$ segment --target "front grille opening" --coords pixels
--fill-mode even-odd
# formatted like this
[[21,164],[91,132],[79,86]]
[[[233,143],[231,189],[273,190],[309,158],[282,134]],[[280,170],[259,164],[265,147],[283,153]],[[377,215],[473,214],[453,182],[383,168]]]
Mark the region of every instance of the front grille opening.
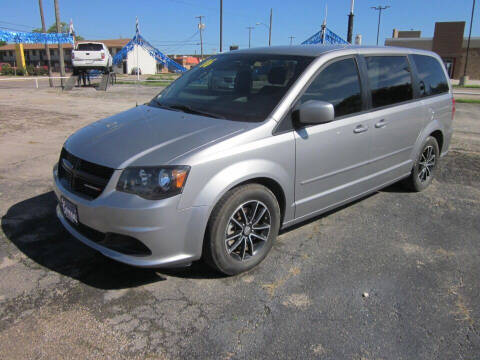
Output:
[[91,200],[97,198],[103,191],[111,177],[114,170],[110,168],[96,164],[90,162],[79,158],[70,153],[63,147],[59,160],[58,173],[59,180],[66,189],[84,198]]
[[126,255],[137,256],[148,256],[152,254],[151,250],[139,240],[133,237],[114,233],[106,233],[101,232],[81,223],[77,224],[72,223],[67,218],[67,222],[82,235],[91,240],[105,247]]
[[100,242],[101,245],[118,252],[129,255],[138,256],[147,256],[151,255],[151,250],[138,240],[132,237],[124,235],[112,233],[107,233],[104,240]]

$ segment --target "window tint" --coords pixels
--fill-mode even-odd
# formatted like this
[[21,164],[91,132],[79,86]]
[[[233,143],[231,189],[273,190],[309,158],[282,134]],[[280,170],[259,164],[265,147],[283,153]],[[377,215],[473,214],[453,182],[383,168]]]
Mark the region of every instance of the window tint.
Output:
[[103,50],[103,48],[102,44],[88,43],[81,43],[83,44],[78,44],[77,49],[77,50],[84,51],[99,51]]
[[328,66],[315,78],[299,101],[302,103],[309,100],[319,100],[328,102],[334,104],[335,113],[335,117],[346,115],[361,111],[362,104],[359,77],[356,64],[353,58],[338,61]]
[[314,58],[304,56],[249,53],[245,54],[234,52],[211,57],[183,75],[152,100],[151,106],[176,107],[180,106],[187,107],[196,112],[205,112],[217,117],[231,120],[259,122],[265,120],[300,75]]
[[411,76],[407,58],[403,56],[373,56],[366,57],[366,61],[369,83],[372,94],[372,106],[375,108],[397,103],[412,99],[413,95],[411,80]]
[[412,55],[414,61],[417,69],[419,81],[420,95],[423,97],[448,92],[448,83],[440,63],[433,57],[421,55]]

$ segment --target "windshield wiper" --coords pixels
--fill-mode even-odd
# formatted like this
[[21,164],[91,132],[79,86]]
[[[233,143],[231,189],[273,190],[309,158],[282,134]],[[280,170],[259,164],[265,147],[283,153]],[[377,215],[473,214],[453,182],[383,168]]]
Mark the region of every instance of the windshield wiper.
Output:
[[167,108],[181,111],[192,114],[201,115],[214,118],[219,118],[223,119],[225,118],[219,115],[201,110],[194,109],[191,107],[187,105],[181,104],[175,104],[173,105],[166,106]]
[[154,98],[153,100],[152,98],[151,104],[152,102],[156,105],[155,106],[166,109],[170,109],[170,107],[161,103],[158,99]]

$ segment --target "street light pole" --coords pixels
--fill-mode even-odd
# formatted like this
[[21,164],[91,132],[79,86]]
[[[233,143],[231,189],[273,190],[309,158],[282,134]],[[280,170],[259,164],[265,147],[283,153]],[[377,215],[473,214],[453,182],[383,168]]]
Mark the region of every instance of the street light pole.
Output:
[[269,31],[269,46],[271,46],[271,42],[272,28],[273,9],[271,7],[270,14]]
[[223,0],[220,0],[220,37],[219,42],[220,40],[219,48],[219,52],[222,53],[222,48],[223,26]]
[[475,5],[476,0],[473,0],[473,1],[470,26],[468,39],[467,43],[466,56],[465,61],[463,78],[461,80],[461,85],[465,85],[465,84],[467,77],[467,70],[468,60],[470,45],[471,36],[473,19],[474,15]]
[[251,45],[251,30],[255,28],[253,27],[249,26],[251,27],[247,27],[247,28],[249,31],[249,44],[248,46],[250,49]]
[[348,23],[347,42],[351,44],[352,44],[353,30],[353,26],[354,12],[353,14],[354,8],[354,0],[351,0],[351,5],[350,12],[348,16]]
[[380,5],[376,7],[371,7],[371,8],[376,10],[379,11],[378,20],[377,35],[377,39],[376,44],[378,47],[379,38],[380,24],[381,20],[381,16],[382,10],[385,10],[391,7],[389,6],[383,6],[383,7]]

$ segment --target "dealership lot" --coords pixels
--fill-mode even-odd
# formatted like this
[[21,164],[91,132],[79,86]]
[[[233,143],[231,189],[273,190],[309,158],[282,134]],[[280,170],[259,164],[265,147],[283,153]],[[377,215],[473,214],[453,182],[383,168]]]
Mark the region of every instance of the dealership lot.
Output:
[[408,193],[397,185],[282,233],[267,259],[253,272],[230,278],[222,277],[201,264],[178,270],[142,270],[115,263],[83,245],[63,230],[54,213],[56,201],[52,191],[52,168],[68,135],[87,124],[149,100],[160,89],[152,87],[115,86],[107,92],[98,92],[91,88],[76,88],[67,94],[55,89],[31,87],[2,83],[0,92],[0,358],[62,358],[66,356],[88,358],[175,358],[179,357],[234,358],[421,359],[476,358],[480,352],[480,105],[457,104],[455,131],[449,155],[443,160],[434,184],[422,193]]

